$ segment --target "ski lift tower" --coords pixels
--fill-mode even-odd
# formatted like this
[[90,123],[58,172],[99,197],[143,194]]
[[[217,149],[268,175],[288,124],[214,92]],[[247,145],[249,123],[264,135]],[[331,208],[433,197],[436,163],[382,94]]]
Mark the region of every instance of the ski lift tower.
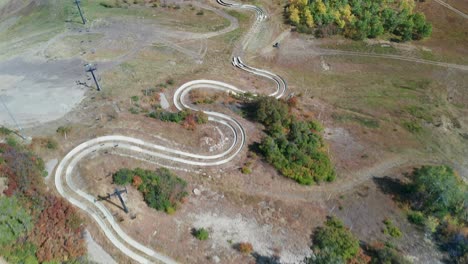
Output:
[[89,63],[85,65],[85,70],[86,72],[90,72],[94,80],[98,91],[101,91],[101,88],[95,75],[94,71],[98,70],[97,69],[96,65]]
[[[124,193],[128,193],[127,190],[126,186],[123,190],[119,190],[116,188],[114,189],[114,193],[109,194],[109,192],[107,196],[103,197],[101,196],[100,195],[98,200],[107,200],[114,196],[117,196],[119,199],[122,205],[122,209],[123,209],[125,213],[128,213],[128,209],[122,197],[123,192]],[[97,201],[96,199],[95,201]]]
[[75,3],[77,7],[82,20],[83,25],[87,24],[86,23],[86,19],[85,19],[80,6],[81,0],[74,0]]

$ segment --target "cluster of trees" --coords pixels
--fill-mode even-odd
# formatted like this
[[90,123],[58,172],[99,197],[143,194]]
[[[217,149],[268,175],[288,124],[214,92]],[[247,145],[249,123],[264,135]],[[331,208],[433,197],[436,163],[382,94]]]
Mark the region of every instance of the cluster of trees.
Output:
[[152,208],[170,213],[174,212],[178,205],[188,194],[185,190],[187,183],[169,170],[165,168],[160,168],[155,171],[145,170],[137,168],[133,170],[127,169],[122,169],[113,174],[113,180],[115,184],[122,185],[131,184],[143,194],[145,202]]
[[397,1],[389,0],[290,0],[285,9],[285,16],[288,22],[297,27],[298,31],[306,33],[315,33],[320,36],[335,34],[341,33],[347,37],[360,40],[367,38],[374,38],[384,34],[389,33],[399,37],[402,41],[417,40],[430,36],[432,32],[432,25],[427,22],[423,13],[414,12],[415,3],[414,0],[401,0]]
[[312,256],[306,258],[304,262],[307,264],[328,264],[332,263],[365,264],[379,264],[384,263],[407,264],[411,263],[403,257],[401,253],[390,244],[380,242],[376,242],[369,245],[360,244],[359,240],[344,226],[343,222],[335,217],[329,217],[324,226],[316,229],[313,235],[313,244],[312,249],[314,253]]
[[4,192],[5,196],[0,198],[0,254],[10,263],[43,263],[73,261],[81,258],[86,252],[83,223],[74,208],[65,200],[47,193],[43,179],[46,174],[43,161],[33,153],[25,149],[20,145],[13,146],[5,144],[0,144],[0,177],[7,177],[7,188]]
[[468,219],[468,186],[449,166],[422,166],[424,167],[414,169],[410,176],[412,182],[407,186],[409,194],[408,199],[413,210],[408,216],[409,220],[416,224],[425,226],[428,231],[434,233],[435,237],[449,254],[454,262],[459,263],[466,263],[468,260],[468,234],[466,231],[468,227],[467,223]]
[[286,102],[265,96],[257,99],[249,104],[248,111],[252,118],[265,126],[267,135],[262,140],[259,147],[261,152],[265,157],[267,161],[277,169],[285,176],[291,178],[304,185],[310,185],[316,182],[325,181],[333,181],[335,178],[335,173],[331,162],[327,154],[325,153],[323,140],[319,134],[321,128],[317,123],[310,121],[297,121],[290,113],[289,106]]
[[172,122],[180,124],[185,128],[193,131],[196,127],[196,125],[208,123],[208,116],[200,110],[195,112],[186,110],[177,112],[172,112],[164,111],[159,108],[147,115],[152,118],[158,119],[165,122]]

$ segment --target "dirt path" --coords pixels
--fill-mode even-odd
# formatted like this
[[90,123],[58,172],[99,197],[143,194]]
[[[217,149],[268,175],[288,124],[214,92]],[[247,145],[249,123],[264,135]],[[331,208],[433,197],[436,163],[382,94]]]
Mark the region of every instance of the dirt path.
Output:
[[447,3],[441,0],[433,0],[437,3],[447,8],[456,13],[462,17],[466,19],[468,19],[468,15],[457,9],[453,7]]

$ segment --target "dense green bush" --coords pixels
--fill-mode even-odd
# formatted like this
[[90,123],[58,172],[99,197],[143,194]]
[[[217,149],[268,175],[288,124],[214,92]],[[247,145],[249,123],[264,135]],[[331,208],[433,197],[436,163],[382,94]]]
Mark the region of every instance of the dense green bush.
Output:
[[135,183],[135,178],[141,179],[141,183],[136,186],[140,192],[142,192],[145,202],[152,208],[159,210],[163,210],[169,213],[174,211],[178,203],[188,194],[185,190],[187,183],[166,168],[157,169],[156,171],[144,170],[140,168],[133,169],[135,170],[123,169],[119,170],[113,175],[114,183],[121,185],[124,185],[133,182]]
[[197,239],[202,240],[207,240],[209,237],[209,232],[207,230],[203,228],[199,228],[199,229],[194,230],[193,234]]
[[341,33],[347,37],[355,39],[374,38],[389,32],[404,41],[412,40],[418,40],[430,36],[432,32],[432,26],[426,20],[424,14],[413,12],[415,5],[414,0],[401,0],[397,1],[383,0],[290,0],[285,9],[285,17],[290,24],[295,25],[298,31],[306,33],[315,33],[319,36]]
[[355,257],[359,251],[359,241],[344,225],[340,220],[334,217],[331,217],[326,221],[325,226],[317,228],[313,236],[313,249],[315,256],[306,259],[306,263],[314,264],[319,263],[345,263]]
[[113,174],[113,182],[116,184],[121,185],[125,185],[131,183],[133,179],[134,174],[132,170],[128,169],[120,169],[120,170]]
[[369,250],[372,256],[372,260],[371,263],[374,264],[411,264],[412,262],[404,258],[402,254],[399,251],[392,247],[388,245],[383,245],[383,246],[376,248],[370,248]]
[[180,123],[185,120],[185,119],[188,114],[186,111],[172,112],[164,111],[160,109],[157,109],[157,110],[150,113],[149,116],[150,117],[161,120],[161,121],[168,122]]
[[333,167],[329,158],[324,151],[324,146],[322,138],[318,133],[322,128],[316,123],[311,121],[297,121],[289,112],[289,108],[286,102],[269,97],[260,97],[248,105],[247,109],[251,118],[261,123],[265,126],[267,135],[262,140],[259,147],[260,151],[265,157],[267,162],[271,164],[285,176],[291,178],[304,185],[310,185],[315,182],[326,181],[331,181],[335,179],[335,173]]
[[423,226],[425,221],[425,215],[418,211],[410,211],[407,216],[409,221],[417,225]]

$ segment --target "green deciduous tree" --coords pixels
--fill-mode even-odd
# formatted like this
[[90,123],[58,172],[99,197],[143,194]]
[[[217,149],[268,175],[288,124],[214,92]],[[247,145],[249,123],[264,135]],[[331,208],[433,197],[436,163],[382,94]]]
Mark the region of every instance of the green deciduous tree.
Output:
[[465,205],[468,204],[468,197],[467,186],[454,172],[449,166],[424,166],[414,170],[411,176],[413,180],[412,186],[416,195],[413,200],[413,205],[416,209],[421,210],[426,213],[441,217],[450,214],[457,216],[460,216],[466,210]]
[[31,217],[23,207],[19,203],[16,197],[0,197],[0,246],[7,245],[15,241],[23,234],[29,231],[32,227]]

